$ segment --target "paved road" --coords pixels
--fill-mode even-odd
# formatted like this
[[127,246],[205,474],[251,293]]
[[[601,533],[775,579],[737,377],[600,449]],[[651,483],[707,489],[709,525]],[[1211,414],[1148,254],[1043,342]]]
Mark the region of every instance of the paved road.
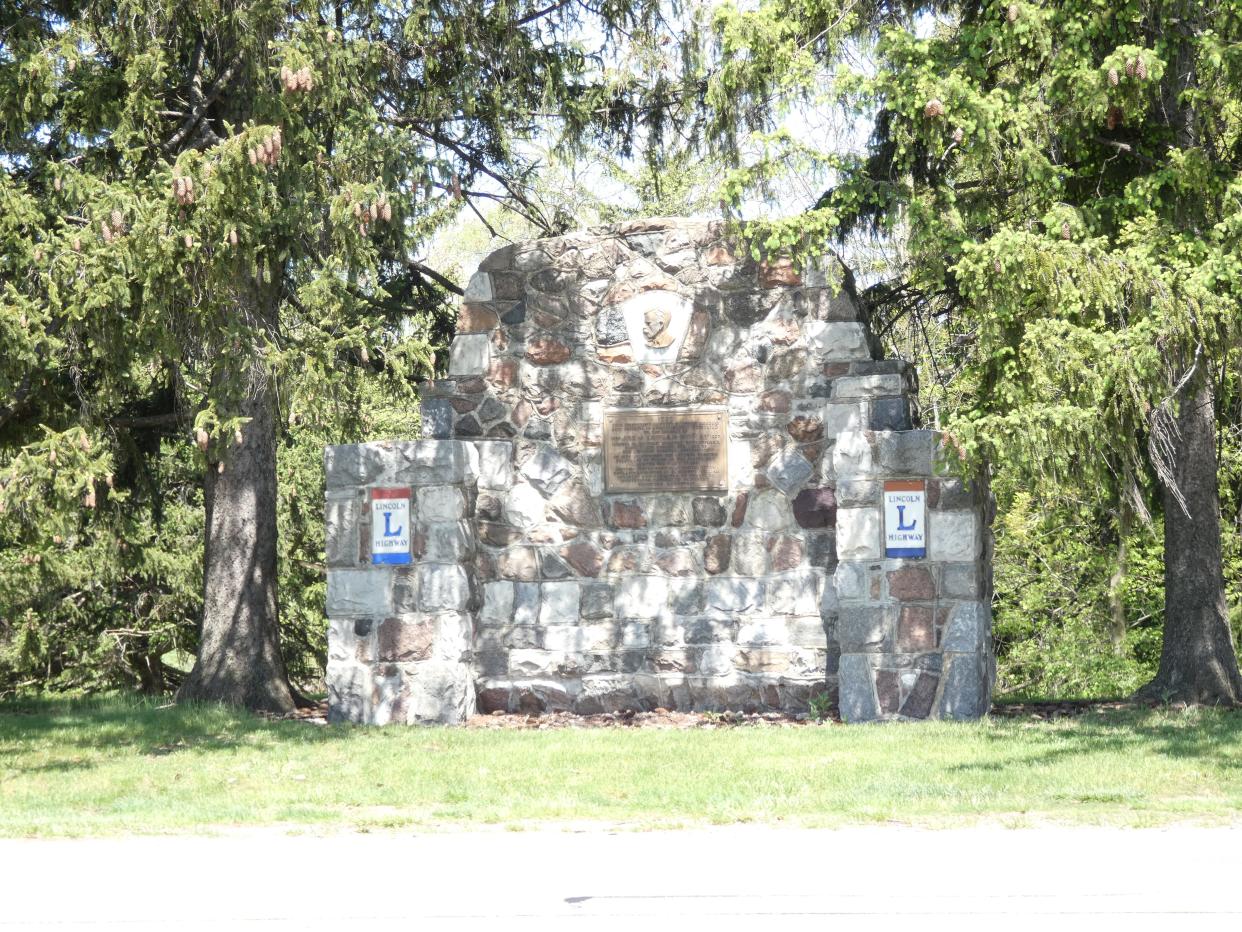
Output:
[[0,841],[0,932],[11,930],[300,930],[488,929],[506,932],[692,929],[733,930],[857,929],[1050,930],[1242,930],[1242,829],[967,829],[936,831],[887,826],[829,831],[742,827],[676,832],[528,832],[307,836],[260,832],[208,838],[192,837]]

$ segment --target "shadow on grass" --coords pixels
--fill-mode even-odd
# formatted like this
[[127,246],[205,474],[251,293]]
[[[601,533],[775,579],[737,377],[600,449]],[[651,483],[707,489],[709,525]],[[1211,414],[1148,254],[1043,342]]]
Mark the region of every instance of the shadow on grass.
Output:
[[[92,768],[118,752],[131,756],[160,757],[192,750],[213,751],[294,742],[302,744],[332,741],[344,733],[339,727],[316,727],[296,722],[270,721],[237,708],[206,704],[170,705],[167,700],[120,696],[92,698],[46,698],[0,702],[0,759],[5,769],[27,773],[71,771]],[[46,760],[44,752],[52,750],[58,759]]]
[[[1209,708],[1178,710],[1156,708],[1085,714],[1068,720],[1018,723],[984,733],[989,744],[1009,744],[1015,753],[987,762],[965,763],[954,766],[957,771],[1002,770],[1017,764],[1053,764],[1065,759],[1103,752],[1134,754],[1136,761],[1153,753],[1180,760],[1198,760],[1211,767],[1232,770],[1242,769],[1242,710]],[[1022,741],[1015,740],[1015,730],[1022,732]]]

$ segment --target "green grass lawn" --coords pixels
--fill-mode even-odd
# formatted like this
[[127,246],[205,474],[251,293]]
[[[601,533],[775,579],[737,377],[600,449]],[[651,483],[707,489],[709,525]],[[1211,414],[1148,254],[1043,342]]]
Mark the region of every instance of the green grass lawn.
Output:
[[829,825],[890,821],[939,826],[987,819],[1017,826],[1046,821],[1147,825],[1177,820],[1227,824],[1242,814],[1242,713],[1204,710],[1111,712],[1052,722],[995,719],[973,724],[926,723],[882,726],[758,727],[679,730],[630,729],[484,730],[391,727],[382,729],[269,722],[215,707],[160,709],[133,699],[0,704],[0,836],[175,832],[262,825],[296,826],[314,830],[489,826],[520,828],[547,823],[593,822],[646,828],[741,822]]

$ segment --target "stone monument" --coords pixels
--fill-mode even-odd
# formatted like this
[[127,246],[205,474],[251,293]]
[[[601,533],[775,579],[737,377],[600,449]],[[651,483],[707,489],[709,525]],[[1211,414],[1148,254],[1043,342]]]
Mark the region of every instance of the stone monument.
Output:
[[987,712],[994,673],[991,646],[989,497],[983,484],[960,479],[941,435],[914,428],[914,373],[902,361],[878,359],[848,271],[833,258],[800,272],[789,262],[756,263],[717,223],[653,219],[502,248],[485,259],[464,293],[446,379],[426,384],[422,404],[423,439],[329,447],[326,451],[330,711],[334,720],[374,723],[459,722],[476,711],[759,710],[804,711],[822,694],[847,721],[977,717]]

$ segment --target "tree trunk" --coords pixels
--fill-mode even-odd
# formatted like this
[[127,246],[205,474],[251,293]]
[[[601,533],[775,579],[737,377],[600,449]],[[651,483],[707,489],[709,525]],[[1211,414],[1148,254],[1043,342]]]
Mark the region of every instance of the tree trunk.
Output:
[[1184,511],[1172,487],[1166,483],[1163,492],[1165,531],[1165,615],[1162,652],[1157,676],[1137,693],[1136,698],[1204,704],[1236,704],[1242,701],[1242,683],[1227,617],[1222,562],[1213,394],[1212,381],[1201,365],[1199,374],[1183,386],[1176,399],[1176,459],[1171,470],[1186,506]]
[[210,461],[205,484],[204,606],[198,651],[194,667],[177,694],[178,701],[217,701],[261,711],[286,712],[293,710],[294,701],[279,648],[277,588],[277,539],[274,399],[268,378],[263,373],[254,378],[250,397],[242,403],[242,414],[251,419],[244,429],[242,445],[228,444],[223,473]]

